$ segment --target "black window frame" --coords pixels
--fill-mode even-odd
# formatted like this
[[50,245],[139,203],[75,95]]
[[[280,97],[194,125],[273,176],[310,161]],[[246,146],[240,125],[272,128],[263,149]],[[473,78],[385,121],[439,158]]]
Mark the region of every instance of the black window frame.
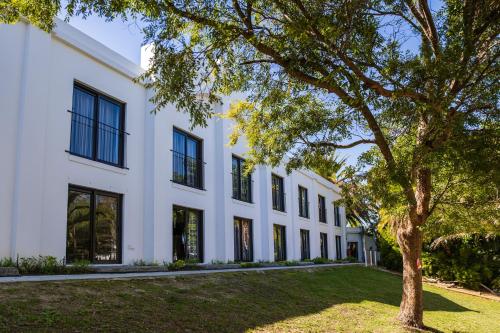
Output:
[[338,227],[341,227],[341,222],[340,207],[336,205],[334,207],[334,225]]
[[[234,237],[234,261],[237,262],[253,262],[254,254],[254,247],[253,240],[254,242],[253,231],[253,220],[236,216],[235,215],[233,219]],[[236,225],[237,221],[243,222],[244,221],[249,222],[250,228],[249,227],[250,237],[250,258],[247,260],[242,259],[243,257],[243,247],[237,248],[236,233],[236,228],[235,223]],[[239,230],[242,230],[241,226]],[[242,237],[241,234],[240,237]]]
[[307,260],[311,259],[310,250],[310,231],[306,229],[300,229],[300,238],[301,244],[300,242],[301,250],[301,261]]
[[298,190],[299,210],[299,216],[303,218],[309,219],[310,217],[309,211],[308,190],[307,188],[300,185],[298,185]]
[[[202,190],[204,190],[204,164],[205,166],[203,151],[204,144],[204,140],[190,133],[179,128],[174,126],[172,134],[172,140],[177,133],[186,137],[183,152],[179,152],[174,149],[174,141],[172,141],[172,148],[171,150],[172,154],[172,182],[178,184],[185,186]],[[187,155],[187,150],[188,138],[192,140],[197,142],[197,154],[196,161],[198,170],[197,177],[199,177],[199,181],[192,185],[188,183],[187,161],[187,157],[192,158]],[[176,167],[176,156],[178,156],[181,155],[184,160],[184,165],[183,180],[179,182],[174,175]]]
[[[189,211],[193,211],[197,213],[199,218],[198,224],[198,243],[199,255],[198,262],[203,264],[204,260],[204,211],[199,209],[187,207],[181,205],[173,204],[172,209],[172,259],[174,258],[175,250],[175,242],[173,238],[174,234],[174,222],[173,218],[174,212],[176,208],[186,210],[185,219],[186,219],[185,224],[187,225],[188,214],[186,213]],[[188,257],[183,259],[178,259],[175,261],[182,260],[190,260]]]
[[[72,151],[72,146],[71,142],[73,125],[77,117],[86,117],[81,115],[80,115],[74,110],[74,106],[72,104],[72,110],[67,110],[71,115],[70,142],[70,146],[67,152],[72,155],[105,164],[124,169],[128,169],[125,165],[125,157],[126,135],[130,134],[125,131],[126,111],[126,103],[119,101],[119,100],[86,85],[75,81],[73,85],[73,96],[76,88],[77,89],[94,96],[94,113],[92,121],[93,122],[92,129],[92,155],[91,157],[76,153],[77,152]],[[100,159],[98,155],[100,122],[99,121],[99,105],[100,99],[103,99],[120,106],[120,128],[112,128],[119,132],[118,163],[114,163]]]
[[336,258],[337,260],[341,260],[342,258],[342,237],[338,235],[335,236],[336,246]]
[[320,232],[320,254],[321,258],[329,259],[328,258],[328,234],[323,232]]
[[326,200],[327,199],[323,196],[319,194],[318,195],[318,221],[322,223],[327,223]]
[[[275,262],[284,261],[288,260],[287,259],[287,252],[286,231],[286,226],[277,224],[273,224],[273,232],[274,254],[274,258]],[[280,230],[282,242],[279,244],[277,244],[278,242],[275,236],[277,228],[278,229]]]
[[286,197],[284,187],[284,178],[272,172],[271,177],[272,202],[273,210],[277,211],[286,212]]
[[[244,164],[246,160],[234,154],[232,156],[232,163],[231,168],[235,160],[237,165],[237,172],[232,171],[232,198],[241,201],[249,203],[253,203],[252,199],[253,195],[252,186],[253,181],[252,180],[252,174],[245,175],[247,179],[248,193],[248,198],[245,199],[242,194],[243,193],[242,188],[242,183],[245,176],[243,173]],[[236,180],[237,188],[234,187],[235,183],[235,176]]]
[[[90,194],[90,226],[89,226],[91,238],[90,239],[89,260],[91,264],[121,264],[123,256],[123,194],[116,193],[87,187],[70,184],[68,187],[68,199],[69,197],[69,192],[72,191]],[[95,255],[96,235],[95,231],[96,215],[96,197],[100,195],[118,199],[117,224],[117,234],[118,238],[117,240],[118,246],[117,244],[118,251],[116,260],[94,260]],[[68,231],[66,231],[66,254],[65,259],[66,263],[73,263],[74,261],[68,259],[68,238],[67,240]],[[66,205],[69,206],[69,200]],[[68,220],[66,224],[67,227]]]

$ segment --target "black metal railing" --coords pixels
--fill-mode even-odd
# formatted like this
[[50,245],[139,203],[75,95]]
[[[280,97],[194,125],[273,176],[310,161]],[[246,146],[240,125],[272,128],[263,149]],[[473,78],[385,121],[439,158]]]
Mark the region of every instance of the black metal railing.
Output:
[[124,167],[124,149],[127,132],[121,129],[102,122],[97,119],[69,110],[68,111],[71,115],[71,136],[69,153],[75,155],[120,167]]
[[176,183],[200,189],[204,189],[203,177],[204,173],[204,163],[202,159],[189,156],[183,153],[172,150],[173,158],[173,177],[172,181]]
[[237,200],[246,202],[253,203],[252,197],[254,181],[250,175],[245,176],[244,174],[239,174],[231,172],[232,180],[232,198]]
[[272,197],[273,209],[278,211],[285,212],[286,210],[286,196],[285,192],[278,191],[273,189],[272,192]]

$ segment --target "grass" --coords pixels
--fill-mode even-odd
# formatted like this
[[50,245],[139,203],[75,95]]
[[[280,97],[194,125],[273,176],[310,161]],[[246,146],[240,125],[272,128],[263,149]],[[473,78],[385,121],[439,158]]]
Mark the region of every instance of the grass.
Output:
[[[398,276],[358,266],[332,268],[310,268],[298,270],[230,273],[135,280],[56,282],[0,284],[0,331],[30,332],[37,331],[85,331],[172,332],[180,331],[204,332],[404,332],[395,321],[401,294],[401,280]],[[437,331],[452,332],[500,332],[500,302],[463,294],[425,285],[425,324]]]

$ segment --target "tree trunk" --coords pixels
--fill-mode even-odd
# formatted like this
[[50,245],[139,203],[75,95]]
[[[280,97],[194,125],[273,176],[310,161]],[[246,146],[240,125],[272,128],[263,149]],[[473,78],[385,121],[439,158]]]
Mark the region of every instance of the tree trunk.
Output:
[[416,222],[407,221],[406,226],[398,231],[398,242],[402,251],[403,261],[403,288],[402,297],[398,319],[405,326],[423,328],[423,301],[422,274],[420,264],[421,260],[420,258],[422,243],[422,232],[415,226]]

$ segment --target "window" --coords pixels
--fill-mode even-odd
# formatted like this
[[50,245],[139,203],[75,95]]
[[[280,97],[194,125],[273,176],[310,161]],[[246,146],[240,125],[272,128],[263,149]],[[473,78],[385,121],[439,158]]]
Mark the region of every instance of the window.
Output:
[[203,238],[202,211],[178,206],[173,206],[173,261],[182,260],[190,260],[199,262],[203,262]]
[[68,263],[84,260],[94,263],[121,263],[121,195],[101,191],[70,186],[68,192],[67,229],[66,252],[66,259]]
[[73,104],[71,126],[70,149],[71,154],[105,163],[121,167],[124,165],[124,136],[126,133],[124,130],[124,104],[105,96],[75,84],[73,92]]
[[253,248],[252,225],[252,221],[248,219],[238,218],[234,217],[234,260],[237,262],[249,262],[253,261]]
[[310,259],[310,248],[309,235],[309,231],[307,230],[302,229],[300,230],[301,244],[301,259],[302,261],[308,259]]
[[319,222],[325,223],[327,222],[326,217],[326,210],[325,197],[318,195],[318,204],[319,218]]
[[273,209],[276,210],[280,211],[285,212],[285,202],[284,183],[284,179],[281,177],[274,174],[272,174],[272,199]]
[[349,257],[356,258],[358,261],[358,242],[348,242],[347,245],[347,257]]
[[195,138],[184,132],[174,128],[173,135],[173,182],[201,189],[203,188],[203,171],[202,148],[202,143],[200,139]]
[[342,259],[342,255],[341,236],[335,236],[336,244],[336,259],[338,260]]
[[341,224],[340,208],[337,206],[334,207],[335,221],[335,226],[339,226],[340,228]]
[[275,261],[286,261],[286,238],[285,240],[286,235],[285,226],[275,224],[273,230],[274,230],[273,234],[274,238],[274,255]]
[[251,178],[251,174],[246,175],[244,171],[244,160],[240,158],[233,155],[232,160],[232,176],[233,194],[233,198],[239,200],[247,202],[252,202],[251,187],[252,182]]
[[301,186],[298,187],[299,193],[299,216],[306,218],[309,218],[309,210],[308,193],[307,189]]
[[327,237],[327,233],[320,233],[320,248],[321,258],[328,258],[328,246]]

